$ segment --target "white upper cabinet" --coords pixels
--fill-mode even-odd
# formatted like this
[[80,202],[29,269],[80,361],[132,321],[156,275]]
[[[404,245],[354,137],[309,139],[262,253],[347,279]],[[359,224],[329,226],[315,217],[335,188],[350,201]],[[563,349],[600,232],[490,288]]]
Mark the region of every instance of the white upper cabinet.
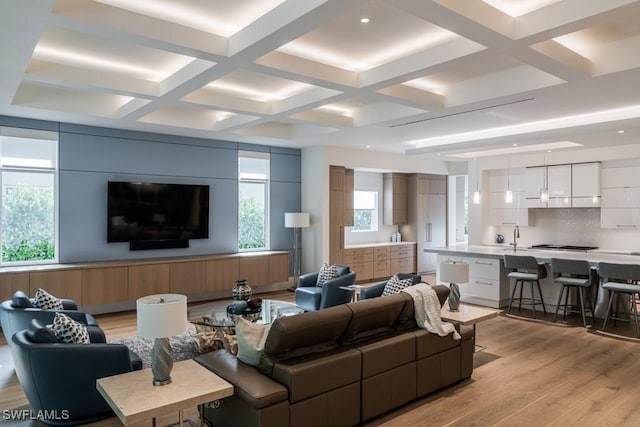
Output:
[[542,203],[540,197],[541,190],[545,185],[547,171],[545,167],[532,167],[525,169],[525,192],[527,207],[532,208],[543,208],[547,207],[547,203]]
[[553,208],[566,208],[571,207],[571,191],[572,165],[560,165],[556,166],[547,166],[547,182],[549,197],[548,207]]
[[599,207],[601,199],[600,196],[600,163],[582,163],[582,164],[572,164],[572,207]]
[[[515,171],[515,174],[513,170],[505,174],[494,174],[489,176],[490,204],[490,224],[497,225],[509,226],[514,225],[525,226],[534,225],[529,223],[529,218],[524,189],[524,183],[522,169]],[[507,189],[511,190],[513,194],[513,199],[511,203],[506,203],[505,194]]]

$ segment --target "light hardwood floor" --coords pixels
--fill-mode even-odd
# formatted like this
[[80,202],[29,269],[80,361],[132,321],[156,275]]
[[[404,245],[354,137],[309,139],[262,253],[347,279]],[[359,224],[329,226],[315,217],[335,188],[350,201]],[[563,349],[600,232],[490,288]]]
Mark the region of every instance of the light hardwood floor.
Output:
[[[477,325],[477,342],[487,349],[474,355],[475,368],[471,379],[428,397],[419,400],[369,423],[370,426],[634,426],[640,425],[640,340],[636,339],[634,329],[628,323],[619,323],[606,334],[592,328],[584,329],[578,316],[572,316],[565,322],[552,323],[553,315],[549,314],[542,319],[532,320],[530,311],[524,311],[509,316],[503,315]],[[0,410],[25,406],[27,402],[15,377],[7,345],[0,345]],[[109,339],[135,335],[135,313],[128,313],[97,316]],[[95,427],[120,426],[116,417],[91,425]],[[282,292],[268,297],[292,301],[293,293]],[[19,426],[42,426],[36,422],[26,422]],[[168,418],[159,420],[160,425],[176,420]],[[0,420],[0,425],[19,425],[9,424]]]

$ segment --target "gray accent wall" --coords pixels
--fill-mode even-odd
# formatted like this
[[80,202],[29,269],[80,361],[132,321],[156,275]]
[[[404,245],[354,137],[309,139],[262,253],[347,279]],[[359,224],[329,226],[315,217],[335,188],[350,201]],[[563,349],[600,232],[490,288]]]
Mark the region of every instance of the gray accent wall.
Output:
[[[271,250],[290,250],[293,244],[293,231],[284,227],[284,212],[300,211],[301,199],[300,150],[223,141],[40,121],[0,116],[0,125],[59,131],[59,262],[66,263],[230,253],[237,252],[238,208],[238,150],[271,152],[270,225]],[[128,243],[107,243],[107,181],[135,181],[186,184],[204,184],[210,186],[209,238],[190,240],[190,248],[130,251]]]

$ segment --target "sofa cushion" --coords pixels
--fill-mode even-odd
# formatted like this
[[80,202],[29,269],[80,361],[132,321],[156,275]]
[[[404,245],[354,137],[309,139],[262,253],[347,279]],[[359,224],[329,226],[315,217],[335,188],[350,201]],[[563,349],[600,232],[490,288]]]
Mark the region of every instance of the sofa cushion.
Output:
[[234,385],[234,395],[249,403],[256,408],[264,408],[287,400],[288,396],[288,391],[283,385],[262,374],[255,368],[240,361],[233,355],[225,350],[219,350],[198,356],[194,359],[195,361]]
[[271,324],[260,324],[251,322],[241,317],[238,317],[235,325],[236,332],[238,353],[237,354],[238,359],[247,364],[252,366],[257,367],[264,352],[264,346]]
[[29,340],[34,343],[56,343],[58,342],[56,337],[52,330],[46,327],[40,320],[36,319],[32,319],[28,326],[26,335]]
[[393,275],[387,282],[385,286],[381,296],[386,296],[398,293],[403,289],[409,286],[413,285],[413,280],[410,278],[404,279],[400,279],[397,275]]
[[11,306],[14,308],[32,308],[33,304],[27,294],[22,291],[17,291],[12,295]]
[[62,343],[90,344],[90,338],[86,326],[72,319],[64,314],[58,312],[55,315],[52,329],[58,341]]
[[37,307],[42,309],[53,310],[61,310],[64,308],[61,300],[48,293],[44,289],[39,288],[35,295],[33,304]]
[[317,281],[316,285],[321,287],[324,283],[334,278],[338,277],[337,267],[335,264],[330,266],[325,262],[321,267],[318,274]]
[[320,358],[316,355],[309,355],[280,362],[274,366],[272,378],[289,389],[289,399],[292,404],[312,397],[359,381],[361,373],[361,353],[353,349],[339,349],[323,354]]
[[399,335],[390,337],[386,339],[364,344],[356,348],[362,353],[362,378],[368,378],[381,373],[410,363],[415,361],[416,351],[416,338],[414,334],[410,332]]
[[338,346],[338,341],[352,316],[352,311],[345,305],[340,305],[317,311],[304,313],[294,316],[277,318],[272,324],[265,343],[264,356],[261,361],[260,370],[267,375],[271,375],[273,364],[280,361],[311,354],[324,352],[334,349]]
[[347,304],[346,306],[352,311],[353,315],[340,340],[341,345],[351,345],[375,337],[381,337],[393,333],[395,329],[395,324],[405,305],[405,300],[399,293],[382,298],[373,298]]

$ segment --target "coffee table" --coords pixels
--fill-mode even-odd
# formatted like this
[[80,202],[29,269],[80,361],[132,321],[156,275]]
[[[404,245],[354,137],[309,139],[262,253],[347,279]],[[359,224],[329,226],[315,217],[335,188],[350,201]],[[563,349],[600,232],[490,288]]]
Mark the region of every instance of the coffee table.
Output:
[[[221,303],[213,305],[211,309],[206,311],[204,315],[196,316],[189,316],[189,321],[196,326],[197,333],[195,338],[196,342],[196,347],[201,346],[206,348],[202,351],[211,351],[220,348],[224,348],[232,354],[237,354],[237,342],[235,334],[235,325],[237,317],[242,317],[253,322],[263,324],[269,324],[274,322],[276,318],[300,314],[305,311],[293,303],[276,300],[263,299],[260,311],[256,313],[250,313],[238,315],[231,315],[226,312],[227,303]],[[202,313],[202,309],[197,311]]]
[[[465,304],[461,303],[458,311],[449,311],[448,303],[445,303],[442,308],[441,313],[441,319],[448,321],[454,321],[466,326],[472,325],[474,330],[474,336],[475,338],[476,324],[485,320],[498,316],[503,311],[501,310]],[[482,351],[486,348],[476,344],[474,347],[474,352]]]
[[125,426],[143,421],[153,420],[154,427],[156,417],[178,412],[180,426],[184,426],[183,410],[191,407],[198,406],[200,410],[201,421],[200,425],[204,426],[201,409],[203,404],[231,396],[234,394],[233,386],[229,383],[193,360],[187,360],[174,363],[171,375],[173,381],[169,384],[155,387],[152,383],[152,374],[150,368],[98,379],[96,388]]
[[263,299],[260,312],[237,315],[229,315],[226,310],[227,304],[218,304],[214,306],[208,314],[197,317],[190,317],[189,321],[196,325],[222,327],[235,327],[235,317],[239,316],[256,323],[265,324],[269,324],[279,317],[284,317],[303,313],[305,311],[293,303],[277,300]]

